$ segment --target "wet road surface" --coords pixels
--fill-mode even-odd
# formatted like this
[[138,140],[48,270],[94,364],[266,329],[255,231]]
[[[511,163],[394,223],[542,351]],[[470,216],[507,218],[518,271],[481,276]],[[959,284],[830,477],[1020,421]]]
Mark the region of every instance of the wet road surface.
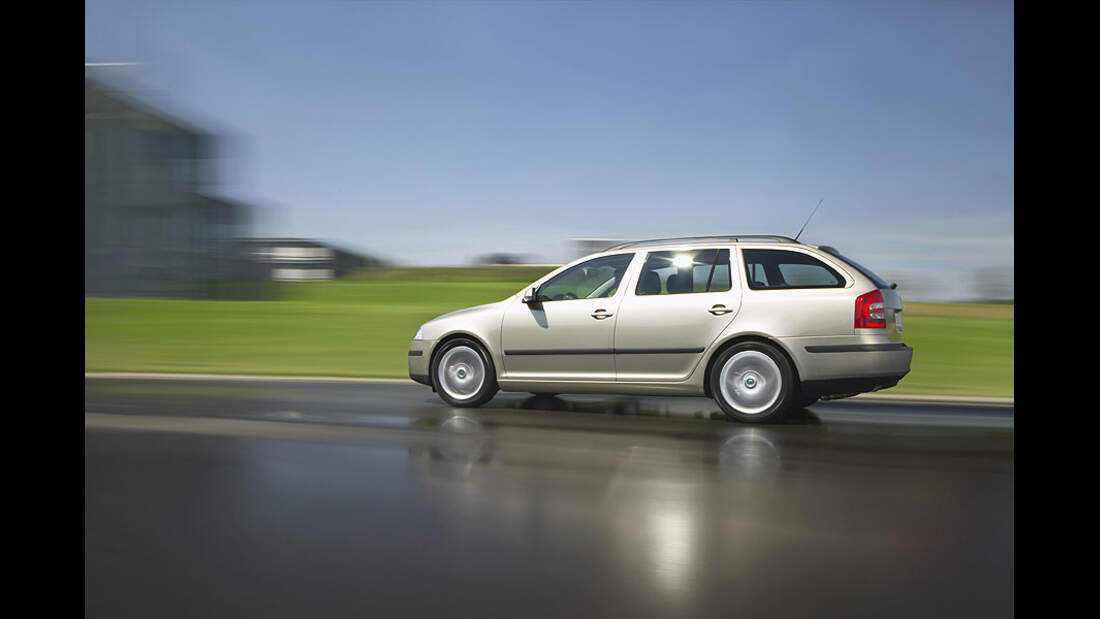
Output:
[[88,378],[85,403],[85,603],[87,616],[662,617],[850,617],[1009,616],[1013,614],[1014,515],[1013,409],[842,401],[816,404],[781,426],[728,423],[707,399],[501,394],[482,409],[450,409],[424,387],[410,385]]

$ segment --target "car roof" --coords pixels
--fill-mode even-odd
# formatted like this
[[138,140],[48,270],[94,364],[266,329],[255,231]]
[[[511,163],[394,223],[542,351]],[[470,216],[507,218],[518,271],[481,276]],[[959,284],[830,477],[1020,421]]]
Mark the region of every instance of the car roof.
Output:
[[670,246],[729,244],[745,242],[766,242],[782,244],[793,244],[804,245],[793,238],[779,235],[733,235],[729,236],[678,237],[625,242],[608,248],[602,251],[613,251],[627,249],[636,249],[649,247]]

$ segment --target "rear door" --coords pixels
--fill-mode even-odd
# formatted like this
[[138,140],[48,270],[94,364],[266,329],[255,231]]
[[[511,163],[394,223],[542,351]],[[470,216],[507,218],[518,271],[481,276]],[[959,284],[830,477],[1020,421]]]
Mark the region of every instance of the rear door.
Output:
[[656,250],[647,252],[636,283],[627,291],[620,308],[614,337],[616,377],[619,382],[676,382],[685,380],[702,358],[702,354],[736,316],[741,304],[741,287],[738,271],[730,268],[730,248],[691,248],[678,250]]

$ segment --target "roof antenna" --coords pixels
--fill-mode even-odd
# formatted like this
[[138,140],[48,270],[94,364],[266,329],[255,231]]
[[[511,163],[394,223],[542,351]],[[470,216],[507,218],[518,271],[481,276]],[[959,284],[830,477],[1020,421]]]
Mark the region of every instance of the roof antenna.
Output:
[[804,230],[806,226],[809,222],[820,206],[823,201],[822,197],[817,205],[813,210],[794,239],[797,243],[799,237]]

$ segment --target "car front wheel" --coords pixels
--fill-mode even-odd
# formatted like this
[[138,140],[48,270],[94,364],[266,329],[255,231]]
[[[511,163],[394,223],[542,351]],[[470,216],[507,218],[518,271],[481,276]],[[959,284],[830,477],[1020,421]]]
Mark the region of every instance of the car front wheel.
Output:
[[444,343],[436,354],[432,370],[432,379],[438,394],[447,404],[457,407],[477,407],[489,401],[499,389],[496,380],[493,365],[489,357],[477,342],[466,338],[457,338]]
[[713,366],[709,380],[713,396],[726,415],[738,421],[752,423],[776,422],[782,419],[793,407],[795,394],[793,372],[787,358],[772,346],[757,342],[746,342],[733,346],[722,352]]

